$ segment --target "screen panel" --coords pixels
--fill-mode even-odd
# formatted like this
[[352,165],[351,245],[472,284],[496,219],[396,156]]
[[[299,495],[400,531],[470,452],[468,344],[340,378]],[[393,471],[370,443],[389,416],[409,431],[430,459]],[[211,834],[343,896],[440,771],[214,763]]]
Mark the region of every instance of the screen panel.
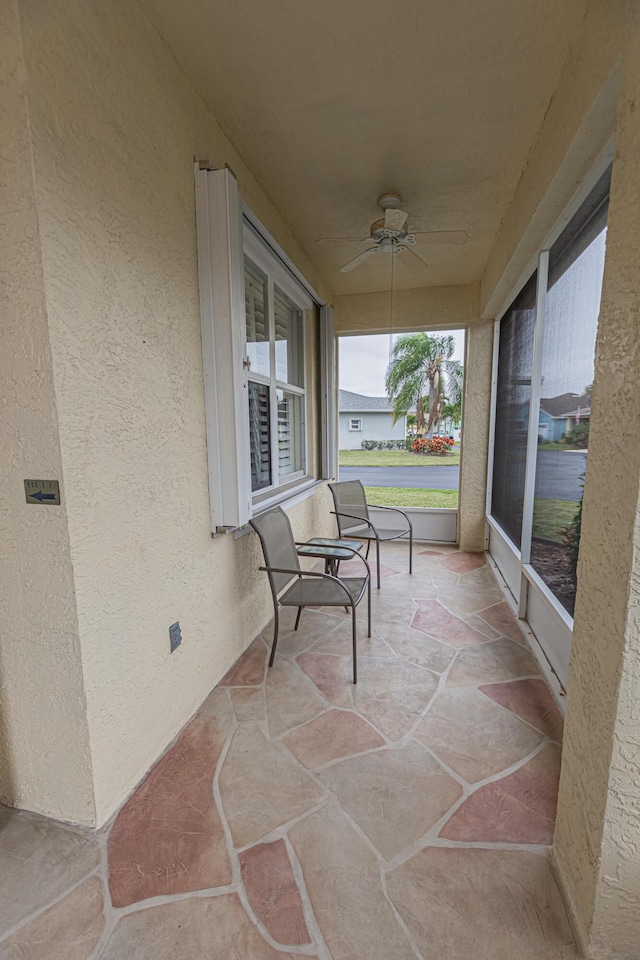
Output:
[[609,179],[608,171],[550,250],[542,363],[531,556],[531,564],[567,612],[573,615],[577,582],[577,565],[581,527],[582,491],[587,462],[592,388],[595,364],[595,348],[604,268]]
[[536,298],[537,270],[501,319],[497,380],[492,497],[491,514],[515,545],[520,549],[521,539],[531,385]]

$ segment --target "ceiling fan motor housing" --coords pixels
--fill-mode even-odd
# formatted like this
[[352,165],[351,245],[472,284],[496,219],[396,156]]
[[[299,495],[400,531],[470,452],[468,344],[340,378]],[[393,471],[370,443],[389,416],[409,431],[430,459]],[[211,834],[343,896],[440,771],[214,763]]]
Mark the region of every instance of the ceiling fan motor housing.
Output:
[[385,239],[389,239],[409,243],[416,243],[415,236],[409,233],[403,228],[399,230],[392,230],[386,227],[384,219],[379,219],[372,224],[370,230],[370,235],[364,242],[371,241],[379,243]]

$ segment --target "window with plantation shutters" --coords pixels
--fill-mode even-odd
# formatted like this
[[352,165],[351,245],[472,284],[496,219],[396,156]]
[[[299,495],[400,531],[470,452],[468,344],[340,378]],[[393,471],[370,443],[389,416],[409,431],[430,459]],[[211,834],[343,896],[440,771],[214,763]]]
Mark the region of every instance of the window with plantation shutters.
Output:
[[198,259],[211,528],[214,535],[245,527],[251,516],[291,497],[309,494],[318,480],[308,469],[306,433],[305,326],[315,334],[324,413],[318,418],[321,428],[323,477],[335,476],[325,471],[332,468],[332,409],[334,362],[331,311],[325,305],[317,312],[320,300],[289,258],[243,203],[235,177],[229,169],[213,169],[204,161],[195,164]]
[[270,426],[269,399],[269,387],[249,381],[249,422],[250,444],[251,484],[253,491],[262,490],[271,486]]
[[249,426],[252,494],[258,494],[305,475],[304,399],[304,365],[303,310],[281,287],[268,272],[263,271],[249,256],[245,255],[244,269],[246,326],[249,392]]
[[269,376],[269,338],[268,319],[266,315],[267,285],[267,277],[245,257],[245,301],[247,354],[253,373]]

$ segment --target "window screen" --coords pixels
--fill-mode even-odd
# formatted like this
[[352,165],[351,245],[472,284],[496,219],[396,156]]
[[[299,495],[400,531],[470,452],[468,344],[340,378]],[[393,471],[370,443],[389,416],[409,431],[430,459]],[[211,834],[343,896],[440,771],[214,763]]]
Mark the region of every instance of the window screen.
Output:
[[527,440],[531,387],[537,272],[535,272],[501,320],[497,383],[492,499],[491,514],[515,545],[520,549],[525,479]]
[[268,288],[266,276],[245,256],[244,268],[245,272],[245,302],[247,355],[252,373],[269,377],[270,373],[270,358],[269,325],[267,310]]
[[303,355],[302,351],[303,341],[303,314],[278,287],[274,284],[275,361],[276,365],[276,379],[280,382],[300,387],[304,385]]
[[573,615],[577,578],[577,562],[580,536],[582,491],[587,459],[596,340],[604,267],[606,226],[610,172],[607,172],[551,249],[549,256],[549,277],[546,301],[533,522],[531,564],[567,611]]

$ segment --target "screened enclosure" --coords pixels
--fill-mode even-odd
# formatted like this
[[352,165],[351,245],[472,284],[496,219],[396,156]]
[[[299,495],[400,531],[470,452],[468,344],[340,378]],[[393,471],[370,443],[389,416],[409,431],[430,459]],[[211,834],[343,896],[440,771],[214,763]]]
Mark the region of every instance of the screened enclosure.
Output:
[[596,340],[604,267],[610,172],[607,168],[550,246],[541,252],[531,276],[496,324],[493,459],[490,471],[488,505],[491,552],[519,606],[520,616],[528,621],[548,661],[563,685],[566,681],[578,574],[583,484],[587,468]]

